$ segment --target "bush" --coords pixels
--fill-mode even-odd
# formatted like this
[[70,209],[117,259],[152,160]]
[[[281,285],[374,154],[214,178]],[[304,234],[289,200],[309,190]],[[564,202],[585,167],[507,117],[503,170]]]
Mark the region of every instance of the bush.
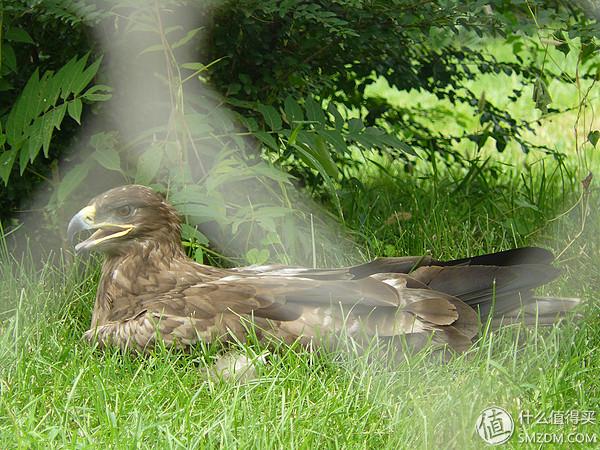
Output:
[[[108,99],[110,88],[102,84],[88,87],[96,73],[118,93],[102,116],[107,117],[85,145],[90,149],[88,157],[74,156],[76,164],[67,171],[53,171],[50,209],[66,215],[65,203],[92,172],[129,182],[149,184],[169,194],[191,225],[201,225],[202,233],[193,227],[185,228],[190,253],[199,260],[204,260],[207,238],[227,243],[224,251],[244,254],[250,262],[261,262],[275,255],[285,260],[289,248],[303,260],[315,257],[313,245],[303,232],[284,243],[281,238],[295,228],[312,229],[315,219],[297,201],[292,184],[303,185],[329,203],[343,220],[338,188],[350,180],[351,169],[360,164],[354,152],[379,152],[401,161],[410,169],[411,157],[419,149],[431,157],[437,153],[453,164],[463,161],[455,145],[471,141],[480,149],[492,138],[498,152],[514,142],[527,152],[535,147],[551,153],[556,150],[529,142],[525,133],[542,115],[555,112],[546,84],[554,77],[572,82],[572,75],[544,63],[547,54],[555,49],[568,55],[576,48],[580,79],[597,77],[599,65],[591,57],[596,50],[596,23],[587,19],[578,6],[549,2],[439,2],[335,0],[231,1],[192,2],[166,1],[152,9],[133,1],[115,0],[96,4],[47,0],[34,3],[16,2],[3,11],[3,34],[2,85],[10,94],[2,99],[0,122],[0,171],[11,208],[32,190],[30,181],[46,176],[51,167],[57,167],[75,133],[75,124],[91,112],[90,104]],[[367,93],[370,85],[382,79],[400,91],[427,91],[455,107],[469,110],[480,124],[476,131],[445,135],[427,117],[432,111],[420,105],[399,106]],[[515,74],[522,84],[509,99],[515,103],[530,85],[540,117],[520,119],[469,88],[467,82],[487,73]],[[475,38],[503,40],[511,46],[512,58],[499,59],[478,45],[466,45]],[[104,39],[114,49],[102,66],[98,55],[85,59],[90,50],[99,53],[91,33],[92,28],[104,30]],[[55,100],[38,108],[27,108],[45,95]],[[437,112],[461,125],[453,108]],[[239,193],[262,192],[255,198],[240,198]],[[34,54],[33,65],[24,65],[29,52]],[[74,88],[64,75],[80,81]],[[140,95],[154,98],[140,103]],[[119,46],[129,49],[119,57]]]

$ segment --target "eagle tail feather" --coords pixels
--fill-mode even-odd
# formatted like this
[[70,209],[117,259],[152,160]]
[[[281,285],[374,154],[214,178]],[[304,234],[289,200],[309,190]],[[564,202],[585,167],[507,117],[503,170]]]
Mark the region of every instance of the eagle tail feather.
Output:
[[496,322],[504,316],[508,320],[514,320],[522,309],[521,317],[531,318],[533,314],[544,318],[544,323],[554,323],[549,318],[558,315],[563,316],[579,303],[578,299],[562,299],[555,297],[540,298],[533,295],[533,290],[540,285],[550,282],[558,276],[560,271],[548,264],[521,264],[510,266],[453,265],[444,267],[436,266],[422,267],[411,273],[411,277],[437,291],[456,297],[470,307],[477,311],[483,323],[490,318]]
[[503,266],[511,266],[525,264],[550,264],[554,260],[554,256],[551,251],[538,247],[522,247],[513,249],[476,256],[436,263],[445,266],[468,265]]
[[496,328],[507,325],[521,323],[530,326],[536,325],[541,326],[552,325],[566,316],[568,312],[578,306],[581,302],[579,298],[563,297],[546,297],[532,296],[527,303],[514,308],[498,316],[494,315],[492,322],[492,326]]

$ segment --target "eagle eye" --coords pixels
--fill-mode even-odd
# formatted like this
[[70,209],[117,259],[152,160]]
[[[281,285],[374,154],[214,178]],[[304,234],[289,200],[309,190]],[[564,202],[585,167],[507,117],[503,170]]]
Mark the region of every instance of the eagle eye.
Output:
[[128,205],[127,205],[119,207],[115,211],[116,215],[119,217],[123,218],[127,217],[131,215],[133,211],[132,207]]

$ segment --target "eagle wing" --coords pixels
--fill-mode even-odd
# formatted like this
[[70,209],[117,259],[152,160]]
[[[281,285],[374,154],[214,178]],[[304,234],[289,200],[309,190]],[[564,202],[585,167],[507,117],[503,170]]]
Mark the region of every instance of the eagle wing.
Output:
[[255,332],[262,337],[268,335],[290,342],[299,339],[306,344],[333,334],[367,338],[437,332],[448,343],[459,351],[468,347],[479,328],[479,318],[474,310],[455,297],[429,288],[405,274],[377,274],[353,280],[317,279],[286,275],[239,271],[235,274],[211,281],[182,286],[113,311],[113,321],[98,328],[96,336],[100,342],[108,342],[124,347],[144,348],[154,342],[157,333],[169,344],[178,343],[185,345],[218,339],[245,339],[250,324],[256,327]]
[[405,257],[378,258],[366,263],[354,266],[339,268],[313,269],[302,267],[293,267],[282,265],[258,265],[236,268],[230,270],[241,274],[250,275],[265,275],[291,277],[297,276],[311,279],[330,280],[344,280],[359,279],[372,275],[382,273],[403,273],[407,274],[419,267],[438,263],[429,256]]

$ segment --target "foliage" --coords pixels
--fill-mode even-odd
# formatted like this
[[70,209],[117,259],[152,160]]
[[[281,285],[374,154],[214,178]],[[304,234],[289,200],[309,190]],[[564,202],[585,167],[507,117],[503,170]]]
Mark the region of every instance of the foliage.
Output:
[[47,71],[40,77],[37,68],[33,73],[6,118],[5,134],[0,135],[0,150],[4,150],[0,157],[0,177],[7,185],[15,160],[19,160],[19,172],[22,176],[28,164],[34,161],[43,148],[44,157],[48,158],[51,140],[55,129],[60,129],[66,114],[80,125],[83,103],[108,100],[110,88],[102,85],[95,85],[85,90],[95,76],[100,64],[101,58],[87,67],[88,55],[78,58],[73,58],[55,74],[51,71]]
[[[560,110],[550,97],[548,83],[552,78],[574,83],[574,73],[546,63],[555,48],[568,56],[576,49],[578,79],[596,79],[600,62],[592,57],[596,50],[596,22],[587,20],[578,8],[550,2],[435,2],[338,0],[232,1],[191,2],[159,1],[151,8],[131,0],[113,0],[101,3],[43,0],[31,6],[18,2],[6,11],[7,48],[31,45],[42,46],[43,34],[28,34],[22,23],[36,21],[49,28],[53,22],[68,24],[84,36],[94,23],[108,34],[103,38],[110,46],[131,48],[131,58],[149,68],[138,77],[139,84],[148,84],[157,97],[152,104],[128,95],[136,86],[120,81],[135,78],[130,60],[119,60],[112,50],[107,65],[99,66],[99,57],[87,69],[79,52],[52,69],[43,57],[26,80],[9,57],[3,71],[21,77],[11,82],[13,111],[24,111],[32,98],[60,82],[63,72],[72,70],[89,83],[98,69],[105,85],[75,92],[63,84],[58,102],[49,108],[27,111],[27,117],[7,110],[0,122],[10,139],[0,157],[6,164],[0,174],[7,183],[13,162],[19,161],[20,176],[33,176],[27,169],[43,155],[54,167],[74,132],[55,134],[67,112],[79,122],[83,101],[104,101],[111,85],[118,94],[105,111],[102,129],[84,140],[90,152],[73,156],[74,166],[52,172],[52,191],[47,208],[56,216],[66,213],[65,205],[75,199],[90,178],[149,184],[168,194],[193,226],[185,229],[190,254],[200,261],[211,251],[205,242],[220,242],[225,253],[246,255],[246,261],[262,262],[269,258],[290,261],[289,251],[297,261],[315,260],[313,208],[298,202],[297,186],[307,187],[344,219],[340,193],[354,183],[353,174],[376,153],[402,161],[409,172],[415,164],[414,154],[423,150],[433,164],[440,154],[445,162],[465,165],[467,185],[472,169],[458,148],[468,141],[480,149],[492,143],[499,152],[516,142],[526,152],[535,147],[556,154],[556,148],[529,139],[537,120]],[[534,117],[518,117],[471,87],[472,80],[499,72],[518,78],[520,85],[508,99],[515,103],[529,91],[540,113]],[[420,104],[398,105],[381,96],[369,94],[371,85],[383,79],[395,90],[431,93],[450,107],[436,110]],[[466,108],[478,122],[476,129],[463,128],[457,135],[443,132],[432,119],[437,114],[462,124],[456,110]],[[499,58],[480,45],[482,39],[500,38],[513,47],[511,57]],[[317,226],[328,222],[327,214],[317,214]],[[205,28],[189,18],[209,19]],[[82,38],[74,49],[89,49]],[[598,135],[590,129],[589,140],[596,143]],[[68,38],[62,33],[57,33],[56,43]]]
[[[86,108],[78,109],[84,98],[75,96],[70,82],[76,80],[81,83],[84,77],[93,77],[98,69],[97,64],[84,69],[86,56],[94,46],[86,34],[83,19],[95,8],[87,7],[81,10],[82,16],[73,12],[73,5],[81,6],[81,2],[70,2],[58,0],[39,2],[12,0],[0,3],[0,159],[3,163],[0,169],[3,182],[0,186],[0,221],[4,222],[14,215],[14,211],[30,197],[40,183],[49,179],[56,183],[54,168],[64,155],[79,125],[75,120],[62,120],[70,114],[76,117],[82,113],[85,121]],[[43,158],[37,158],[40,147],[43,147]],[[85,98],[86,103],[95,102],[97,98]],[[99,57],[92,57],[95,61],[99,62]],[[21,105],[17,111],[17,102]]]
[[[413,149],[394,136],[375,126],[366,127],[360,118],[345,120],[333,102],[325,108],[311,97],[300,99],[301,104],[289,95],[284,101],[282,114],[272,106],[259,103],[253,103],[230,99],[229,103],[241,108],[253,110],[260,114],[266,130],[260,127],[253,118],[239,115],[239,119],[252,134],[265,145],[266,149],[275,154],[273,160],[278,166],[288,168],[289,172],[305,182],[309,186],[318,186],[320,178],[324,180],[327,190],[331,193],[340,216],[343,217],[336,191],[335,181],[340,179],[341,171],[346,165],[353,165],[352,148],[364,151],[389,148],[415,155]],[[298,167],[312,168],[312,172],[299,172]]]
[[[380,2],[348,1],[305,2],[300,0],[256,2],[250,0],[225,3],[218,12],[211,33],[209,53],[212,57],[228,57],[225,63],[215,67],[212,79],[227,95],[247,99],[258,99],[271,105],[281,105],[288,94],[296,98],[309,95],[327,101],[331,100],[360,116],[368,126],[376,124],[393,131],[410,146],[460,158],[453,148],[463,141],[473,141],[481,148],[492,137],[498,151],[503,151],[511,141],[517,142],[526,152],[535,147],[553,151],[551,147],[534,145],[524,136],[535,120],[517,118],[471,90],[467,82],[485,74],[502,73],[519,77],[523,85],[510,97],[515,103],[531,85],[536,103],[543,113],[553,112],[547,86],[550,80],[561,79],[573,82],[573,73],[555,71],[551,64],[545,64],[549,47],[555,46],[564,53],[569,53],[574,39],[581,37],[583,45],[577,59],[581,67],[579,77],[596,79],[600,65],[589,58],[597,50],[597,25],[575,8],[549,2],[416,2],[401,0]],[[441,134],[434,125],[423,124],[421,118],[431,113],[427,108],[417,104],[401,107],[389,103],[387,99],[367,96],[368,86],[380,77],[400,91],[427,91],[455,106],[468,105],[480,121],[480,129],[471,133],[464,132],[454,136]],[[513,61],[502,61],[478,45],[470,45],[472,35],[491,37],[500,35],[513,45]],[[406,155],[391,147],[384,150],[406,160]]]
[[[302,120],[286,131],[279,113],[269,105],[247,103],[251,110],[261,111],[270,121],[271,128],[259,128],[253,118],[239,118],[253,128],[248,131],[240,129],[227,111],[217,105],[215,96],[198,77],[210,67],[198,62],[180,62],[174,53],[192,43],[198,29],[184,30],[180,27],[163,25],[163,18],[154,11],[138,7],[131,10],[117,10],[124,23],[123,32],[111,35],[116,43],[139,42],[141,46],[135,50],[137,59],[149,62],[159,81],[150,88],[156,95],[150,111],[143,95],[111,103],[114,130],[100,132],[91,136],[90,145],[93,149],[89,156],[79,155],[73,159],[78,162],[66,172],[49,202],[54,210],[61,210],[72,194],[78,191],[94,173],[116,173],[122,181],[149,184],[167,195],[190,223],[201,227],[202,233],[190,225],[185,228],[186,245],[195,259],[202,261],[207,253],[205,233],[226,253],[245,255],[248,262],[261,263],[273,258],[290,261],[290,252],[298,262],[314,260],[314,243],[304,239],[309,227],[319,227],[324,219],[300,200],[291,185],[291,177],[269,163],[260,162],[255,143],[246,137],[250,134],[277,149],[276,137],[280,134],[290,148],[294,145],[313,169],[327,178],[330,191],[336,196],[332,178],[336,167],[324,142],[319,137],[320,153],[314,153],[305,140],[321,136],[346,146],[344,139],[334,126],[327,129],[322,111],[310,98],[307,102],[319,115],[312,117],[312,110],[307,112],[307,121]],[[372,129],[366,130],[356,129],[356,139],[384,140]],[[117,67],[115,76],[131,79],[137,76],[131,72],[125,74]],[[131,104],[139,105],[133,113],[126,107]],[[163,58],[158,66],[154,63],[156,54]],[[298,103],[292,105],[303,114]],[[121,114],[125,114],[123,120],[116,119]],[[320,130],[318,134],[311,127]]]

